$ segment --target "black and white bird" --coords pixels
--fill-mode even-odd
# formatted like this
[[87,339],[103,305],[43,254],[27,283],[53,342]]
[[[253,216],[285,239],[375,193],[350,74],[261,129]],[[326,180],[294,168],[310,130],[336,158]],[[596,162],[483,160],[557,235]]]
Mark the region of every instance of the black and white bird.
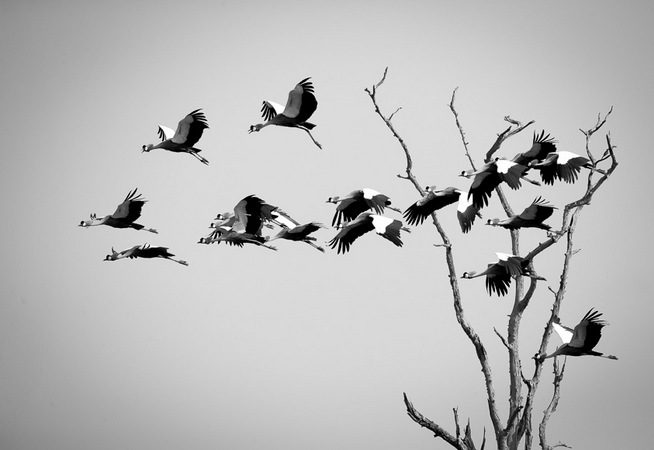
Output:
[[548,355],[540,355],[536,358],[542,360],[562,355],[567,356],[579,356],[588,355],[602,357],[615,360],[619,359],[613,355],[607,355],[593,350],[600,340],[602,328],[608,324],[600,318],[603,314],[591,309],[573,329],[564,326],[559,323],[558,318],[552,323],[554,329],[560,337],[563,342],[554,352]]
[[487,225],[497,226],[512,230],[523,228],[538,228],[546,230],[550,230],[551,227],[543,222],[551,216],[556,208],[540,197],[533,201],[531,205],[524,209],[521,213],[502,220],[496,218],[487,220]]
[[478,273],[473,271],[469,272],[464,272],[461,278],[467,279],[471,279],[483,276],[486,276],[486,288],[489,295],[496,294],[500,296],[506,295],[511,282],[511,277],[527,276],[533,279],[542,280],[546,279],[539,276],[529,269],[530,260],[510,254],[500,253],[496,253],[498,261],[494,263],[489,263],[486,270]]
[[371,210],[378,214],[383,214],[385,207],[398,212],[402,211],[391,206],[391,202],[389,197],[373,189],[368,188],[364,188],[353,191],[342,197],[337,196],[329,197],[326,202],[338,205],[332,221],[332,226],[338,227],[344,222],[353,221],[360,213]]
[[201,238],[198,243],[208,244],[224,242],[229,245],[240,247],[242,247],[246,244],[251,244],[273,250],[277,251],[277,248],[267,244],[268,239],[259,234],[255,234],[245,231],[240,222],[236,222],[233,227],[217,227],[209,236]]
[[316,238],[310,235],[321,228],[325,227],[321,224],[316,222],[311,222],[306,224],[298,224],[292,227],[283,226],[281,230],[273,237],[268,240],[271,241],[278,239],[284,239],[292,241],[299,241],[304,242],[322,252],[326,251],[323,248],[315,244]]
[[453,187],[448,187],[441,190],[437,190],[432,186],[427,186],[425,195],[406,209],[403,215],[409,225],[419,225],[423,223],[425,219],[434,212],[448,205],[458,201],[457,212],[457,217],[462,230],[465,234],[470,230],[477,216],[480,216],[478,207],[474,206],[472,201],[468,197],[468,193]]
[[524,166],[528,166],[531,161],[539,161],[545,159],[547,155],[556,151],[557,149],[556,142],[549,134],[545,135],[544,129],[540,134],[534,134],[532,147],[526,152],[517,154],[512,160],[513,161]]
[[[468,191],[468,198],[472,198],[473,205],[481,209],[488,204],[489,199],[493,191],[504,181],[511,189],[517,189],[521,187],[521,180],[529,169],[527,167],[509,160],[498,158],[497,158],[477,170],[472,170],[462,171],[460,176],[468,178],[474,177],[473,181]],[[534,183],[532,180],[527,181]]]
[[410,231],[403,226],[402,222],[369,212],[362,212],[353,220],[345,224],[336,235],[329,243],[331,248],[337,248],[337,254],[348,252],[353,242],[364,234],[370,231],[374,231],[400,248],[403,244],[400,238],[400,230],[408,232]]
[[136,195],[137,190],[136,187],[133,191],[129,192],[123,202],[119,204],[114,213],[98,219],[95,213],[90,215],[90,220],[80,222],[78,226],[85,227],[104,225],[116,228],[131,228],[137,230],[142,230],[157,233],[157,230],[150,228],[146,228],[142,225],[134,222],[140,217],[143,206],[147,201],[141,198],[141,194]]
[[148,244],[137,245],[129,249],[117,252],[112,248],[112,254],[106,255],[104,261],[115,261],[119,259],[128,258],[132,259],[139,258],[144,258],[148,259],[155,258],[161,258],[170,260],[186,266],[188,266],[188,262],[178,259],[173,258],[175,255],[169,252],[167,247],[152,247]]
[[179,122],[176,130],[173,135],[171,128],[159,125],[158,130],[159,138],[163,141],[155,145],[151,144],[142,146],[142,152],[148,152],[155,149],[162,149],[179,153],[188,153],[195,157],[207,166],[210,162],[198,153],[202,150],[194,147],[201,137],[204,129],[209,128],[205,115],[200,109],[196,109],[187,115]]
[[289,93],[287,102],[285,108],[273,102],[263,101],[261,110],[263,118],[265,122],[250,126],[249,133],[260,131],[263,128],[270,125],[299,128],[307,132],[316,146],[321,149],[322,147],[314,138],[310,131],[316,125],[307,121],[313,114],[317,107],[317,101],[315,97],[313,84],[310,80],[310,76],[299,82]]
[[584,168],[593,169],[589,159],[580,155],[571,152],[563,151],[556,151],[547,155],[544,159],[539,161],[534,160],[529,163],[529,167],[538,170],[544,183],[548,185],[553,185],[555,179],[561,180],[567,183],[573,183],[577,180],[582,167]]

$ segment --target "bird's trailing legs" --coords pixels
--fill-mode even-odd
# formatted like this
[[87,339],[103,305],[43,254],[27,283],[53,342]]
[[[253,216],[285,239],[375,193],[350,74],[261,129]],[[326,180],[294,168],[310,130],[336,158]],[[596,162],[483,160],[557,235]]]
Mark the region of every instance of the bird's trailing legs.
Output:
[[316,146],[320,149],[322,149],[322,148],[321,144],[318,143],[312,135],[309,129],[305,127],[301,126],[298,125],[297,128],[299,128],[307,132],[310,137]]
[[187,152],[192,155],[198,159],[201,162],[206,165],[209,165],[209,161],[205,158],[199,155],[196,151],[190,150]]

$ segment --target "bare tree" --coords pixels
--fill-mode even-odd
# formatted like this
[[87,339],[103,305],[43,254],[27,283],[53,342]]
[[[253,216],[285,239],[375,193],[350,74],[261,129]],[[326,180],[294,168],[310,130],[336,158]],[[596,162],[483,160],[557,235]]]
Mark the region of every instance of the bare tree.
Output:
[[[501,450],[516,449],[523,441],[525,450],[533,446],[534,399],[542,377],[543,359],[534,357],[535,367],[530,377],[524,373],[519,353],[519,340],[522,315],[536,291],[538,280],[534,278],[529,279],[527,287],[522,275],[516,278],[513,306],[508,319],[506,337],[494,330],[508,353],[509,367],[509,408],[507,417],[501,418],[498,409],[491,366],[485,346],[473,327],[466,318],[454,262],[454,250],[450,239],[441,224],[436,213],[431,213],[433,224],[441,240],[448,272],[456,320],[472,345],[480,363],[486,390],[486,399],[497,446]],[[603,117],[599,116],[594,126],[587,130],[579,130],[584,134],[586,142],[585,152],[593,167],[588,174],[585,192],[580,198],[565,205],[560,228],[548,233],[548,239],[526,253],[525,258],[531,261],[538,255],[556,245],[563,237],[566,243],[565,256],[562,264],[558,289],[549,288],[553,295],[551,313],[544,330],[537,355],[544,354],[556,319],[565,296],[571,261],[576,252],[573,245],[573,238],[580,213],[618,166],[609,134],[606,135],[606,148],[601,157],[597,157],[590,151],[590,140],[604,125],[613,108]],[[462,432],[457,409],[453,409],[454,429],[453,433],[422,415],[404,393],[404,401],[409,418],[458,450],[470,450],[478,448],[474,442],[469,421]],[[387,67],[380,81],[365,91],[372,102],[375,111],[398,142],[406,157],[405,175],[397,176],[409,181],[422,197],[425,191],[413,171],[413,160],[408,147],[391,121],[399,109],[387,116],[381,111],[377,101],[377,92],[387,78]],[[554,365],[553,394],[538,427],[539,446],[545,450],[566,446],[561,443],[551,446],[547,440],[547,425],[558,404],[565,366],[555,359]],[[503,119],[510,125],[505,130],[501,131],[485,155],[484,161],[488,163],[506,140],[528,128],[534,121],[523,123],[508,116]],[[455,105],[456,88],[449,105],[459,132],[465,153],[473,170],[476,169]],[[495,189],[507,217],[513,215],[513,211],[500,186]],[[519,230],[510,230],[513,255],[520,255],[520,239]],[[484,449],[486,444],[485,428],[479,449]],[[608,165],[607,169],[601,169],[599,165]]]

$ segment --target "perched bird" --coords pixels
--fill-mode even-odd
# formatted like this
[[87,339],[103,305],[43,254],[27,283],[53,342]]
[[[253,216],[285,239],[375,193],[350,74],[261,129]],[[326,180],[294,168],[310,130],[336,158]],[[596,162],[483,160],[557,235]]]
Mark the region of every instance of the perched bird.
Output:
[[455,202],[458,200],[457,213],[457,217],[461,228],[464,233],[469,232],[476,217],[480,216],[478,207],[474,206],[468,197],[468,193],[453,187],[449,187],[442,190],[436,190],[431,186],[427,186],[425,195],[406,209],[403,215],[409,225],[417,225],[422,224],[427,217],[435,211]]
[[547,155],[556,151],[556,142],[549,134],[545,135],[544,129],[539,135],[534,132],[533,143],[531,148],[526,152],[517,154],[511,161],[524,166],[528,166],[530,162],[535,160],[538,161],[545,159]]
[[410,232],[403,225],[401,221],[392,219],[379,215],[368,212],[362,212],[353,220],[345,224],[338,233],[329,243],[330,247],[335,249],[338,245],[337,253],[345,253],[349,251],[350,247],[355,240],[364,234],[373,230],[378,234],[397,245],[400,248],[403,244],[400,238],[400,230]]
[[289,91],[287,103],[284,108],[274,102],[264,101],[261,108],[262,116],[265,122],[250,126],[249,133],[256,132],[269,125],[273,125],[298,128],[307,132],[316,146],[321,149],[322,147],[314,138],[310,131],[316,125],[307,121],[315,111],[317,107],[317,101],[314,94],[314,88],[309,76],[298,83],[293,90]]
[[582,167],[586,168],[593,169],[589,159],[571,152],[563,151],[558,151],[550,153],[541,161],[534,160],[529,163],[529,167],[540,171],[541,177],[544,183],[549,185],[553,185],[555,178],[561,180],[567,183],[574,183],[577,179]]
[[198,154],[202,150],[193,146],[198,142],[202,135],[204,129],[209,127],[205,116],[201,109],[196,109],[179,121],[176,131],[172,134],[172,129],[159,125],[158,130],[158,134],[162,142],[156,145],[150,144],[142,146],[142,152],[148,152],[154,149],[162,149],[174,152],[183,153],[189,153],[208,166],[209,161]]
[[133,191],[129,192],[125,199],[117,208],[113,214],[98,219],[95,213],[90,215],[90,220],[80,222],[78,226],[85,227],[104,225],[110,226],[116,228],[132,228],[136,230],[144,230],[157,234],[157,230],[150,228],[146,228],[142,225],[134,222],[140,217],[143,205],[148,201],[141,198],[141,194],[136,195],[136,187]]
[[563,342],[551,355],[538,355],[537,358],[541,360],[554,357],[561,355],[570,356],[579,356],[586,355],[597,356],[617,360],[616,356],[604,354],[593,350],[599,341],[601,336],[601,329],[608,324],[600,318],[603,314],[591,309],[575,327],[574,330],[558,323],[558,317],[552,324],[554,329],[560,337]]
[[369,188],[362,188],[364,189],[355,190],[343,197],[335,196],[328,198],[326,202],[329,203],[337,204],[336,210],[332,222],[332,226],[340,227],[341,223],[353,220],[361,213],[365,211],[372,210],[378,214],[383,214],[385,207],[400,213],[402,211],[390,206],[391,202],[389,197],[374,190]]
[[528,268],[530,260],[514,255],[502,253],[496,253],[498,258],[498,262],[488,264],[487,269],[479,273],[473,271],[469,272],[464,272],[461,278],[467,279],[471,279],[483,276],[486,276],[486,288],[489,295],[495,293],[499,296],[507,295],[512,277],[523,276],[527,276],[533,279],[542,280],[546,280],[539,276]]
[[489,199],[494,189],[504,182],[512,189],[517,189],[521,187],[521,181],[528,169],[527,167],[509,160],[497,158],[475,171],[473,170],[462,171],[460,176],[468,178],[474,177],[472,184],[469,189],[468,194],[468,198],[472,198],[473,205],[481,209],[488,204]]
[[308,235],[314,232],[325,226],[315,222],[311,222],[303,225],[298,224],[290,228],[285,226],[273,237],[268,240],[284,239],[294,241],[301,241],[306,243],[324,253],[325,249],[317,245],[311,241],[316,241],[316,238]]
[[550,205],[540,197],[538,197],[533,201],[531,205],[524,209],[521,213],[502,220],[496,218],[487,220],[487,225],[504,227],[504,228],[512,230],[529,227],[550,230],[550,226],[542,223],[551,216],[556,208]]
[[117,252],[112,248],[112,254],[106,256],[104,260],[107,261],[115,261],[119,259],[128,258],[132,259],[137,258],[161,258],[170,260],[186,266],[188,266],[188,262],[173,258],[175,255],[169,252],[167,247],[152,247],[148,244],[137,245],[129,249]]

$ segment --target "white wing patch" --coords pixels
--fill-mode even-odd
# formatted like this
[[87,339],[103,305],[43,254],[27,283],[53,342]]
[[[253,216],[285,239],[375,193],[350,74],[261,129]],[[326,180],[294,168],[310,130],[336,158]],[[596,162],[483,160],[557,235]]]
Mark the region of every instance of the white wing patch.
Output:
[[569,343],[573,337],[573,333],[562,326],[555,322],[552,323],[554,329],[557,333],[561,339],[563,343]]
[[394,219],[392,219],[379,215],[372,214],[370,217],[372,218],[372,223],[375,229],[376,233],[380,234],[384,234],[387,228],[390,224],[394,222]]
[[362,190],[364,198],[367,199],[371,199],[375,196],[380,194],[380,193],[370,188],[363,188]]
[[496,252],[496,254],[499,260],[504,261],[508,261],[509,258],[514,257],[515,257],[515,255],[509,254],[504,253]]
[[557,160],[557,164],[561,165],[565,165],[566,163],[572,159],[580,157],[581,156],[574,153],[565,151],[561,151],[557,152],[558,157]]
[[468,199],[468,192],[464,191],[460,191],[460,194],[458,203],[457,210],[462,213],[465,213],[468,208],[473,205],[472,199]]
[[162,137],[162,141],[168,140],[173,138],[175,131],[170,128],[163,125],[158,125],[160,134],[160,137]]
[[514,161],[500,159],[500,160],[496,161],[496,164],[498,173],[502,173],[504,174],[508,173],[511,168],[517,164],[513,162]]

